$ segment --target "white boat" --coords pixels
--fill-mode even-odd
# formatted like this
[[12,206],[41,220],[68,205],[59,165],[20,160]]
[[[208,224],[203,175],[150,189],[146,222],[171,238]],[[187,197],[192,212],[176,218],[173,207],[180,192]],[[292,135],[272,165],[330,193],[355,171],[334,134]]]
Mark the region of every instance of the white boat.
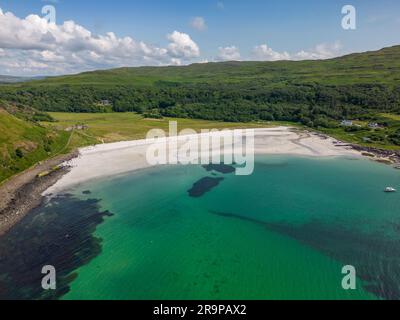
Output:
[[396,192],[397,190],[395,188],[391,187],[387,187],[385,190],[385,192],[390,193]]

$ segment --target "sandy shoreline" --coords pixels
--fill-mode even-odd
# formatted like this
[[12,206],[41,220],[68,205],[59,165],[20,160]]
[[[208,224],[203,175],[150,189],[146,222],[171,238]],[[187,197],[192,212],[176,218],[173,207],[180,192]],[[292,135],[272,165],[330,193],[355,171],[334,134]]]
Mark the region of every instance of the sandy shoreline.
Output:
[[[79,149],[79,156],[63,164],[72,168],[69,171],[43,194],[45,196],[62,192],[72,187],[93,179],[112,176],[150,167],[146,159],[146,151],[149,145],[155,141],[141,140],[121,142],[100,145]],[[255,146],[254,150],[255,154],[312,156],[317,157],[329,157],[340,156],[361,157],[361,153],[354,150],[350,147],[340,146],[337,145],[338,141],[332,138],[324,138],[317,134],[303,131],[299,131],[288,127],[274,127],[276,128],[259,129],[255,129]],[[182,138],[178,144],[182,143],[186,140]],[[172,138],[166,138],[167,141]]]

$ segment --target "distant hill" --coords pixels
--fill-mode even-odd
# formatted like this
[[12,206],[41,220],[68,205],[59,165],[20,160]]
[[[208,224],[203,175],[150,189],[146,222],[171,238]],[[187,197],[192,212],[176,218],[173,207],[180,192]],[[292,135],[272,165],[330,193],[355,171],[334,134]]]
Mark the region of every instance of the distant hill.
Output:
[[57,77],[35,82],[33,85],[39,86],[44,84],[49,85],[105,85],[109,86],[124,85],[140,86],[155,85],[164,82],[168,84],[187,83],[244,83],[256,80],[271,83],[291,83],[295,84],[316,83],[331,85],[378,83],[387,84],[393,84],[400,81],[400,46],[395,46],[376,51],[353,54],[337,58],[326,60],[292,61],[260,62],[247,61],[243,62],[227,62],[194,64],[187,66],[150,67],[123,68],[101,71],[87,72],[76,75]]
[[0,75],[0,83],[10,83],[8,84],[16,83],[27,82],[27,81],[43,79],[46,78],[41,76],[35,77],[18,77],[14,76]]
[[231,121],[274,120],[288,120],[301,122],[309,126],[323,126],[332,125],[332,120],[360,117],[373,112],[398,112],[400,108],[400,45],[376,51],[353,54],[333,59],[312,61],[242,62],[230,62],[195,64],[187,66],[124,68],[92,72],[0,86],[0,99],[25,104],[44,111],[90,112],[119,111],[135,111],[157,115]]
[[14,83],[26,81],[30,80],[30,78],[21,77],[17,77],[11,76],[0,75],[0,83]]

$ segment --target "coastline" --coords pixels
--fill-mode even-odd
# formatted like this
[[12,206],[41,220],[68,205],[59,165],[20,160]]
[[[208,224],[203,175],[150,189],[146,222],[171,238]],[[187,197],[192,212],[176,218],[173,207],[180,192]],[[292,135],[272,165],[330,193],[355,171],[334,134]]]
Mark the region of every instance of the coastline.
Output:
[[[0,186],[0,235],[4,234],[23,218],[30,211],[41,204],[46,197],[61,193],[66,190],[87,181],[99,178],[113,176],[151,167],[146,160],[146,151],[148,146],[155,141],[149,140],[135,140],[85,147],[74,153],[48,160],[26,171]],[[352,146],[341,146],[339,141],[333,138],[321,135],[317,133],[286,127],[275,127],[263,129],[255,129],[255,141],[254,154],[259,155],[287,155],[319,157],[333,157],[338,156],[363,157],[362,152],[354,150]],[[38,176],[42,171],[51,170],[49,174],[43,177]],[[178,138],[178,146],[185,141],[186,136]],[[51,171],[56,166],[60,166],[59,170]],[[169,141],[171,136],[164,140]]]
[[[135,140],[99,145],[83,148],[79,150],[79,156],[65,163],[71,170],[42,194],[48,196],[60,193],[76,185],[95,179],[117,175],[151,167],[146,160],[146,151],[148,146],[155,141],[147,140]],[[361,153],[348,146],[342,147],[337,147],[338,140],[328,137],[322,137],[314,132],[303,131],[288,127],[273,127],[275,128],[255,129],[255,142],[254,153],[257,155],[290,155],[320,157],[332,157],[339,156],[362,157]],[[184,143],[187,136],[178,138],[178,146]],[[164,138],[167,143],[172,138]]]
[[[59,156],[55,158],[47,160],[17,175],[0,185],[0,236],[4,234],[23,218],[28,212],[37,207],[42,203],[43,199],[42,193],[50,187],[66,174],[70,168],[63,163],[78,156],[78,151],[70,154]],[[47,171],[48,174],[40,177],[40,174]]]

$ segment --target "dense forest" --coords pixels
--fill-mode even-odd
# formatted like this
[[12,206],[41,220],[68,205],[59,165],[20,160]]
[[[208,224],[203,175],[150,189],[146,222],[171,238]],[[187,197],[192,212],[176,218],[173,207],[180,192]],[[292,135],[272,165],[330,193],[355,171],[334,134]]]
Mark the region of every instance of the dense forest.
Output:
[[184,67],[146,68],[125,68],[106,71],[89,72],[73,76],[58,77],[18,84],[0,85],[0,98],[6,101],[32,107],[42,111],[87,112],[119,112],[132,111],[155,117],[165,116],[241,122],[264,120],[295,121],[311,127],[336,127],[340,119],[372,119],[375,113],[389,112],[400,113],[400,47],[396,46],[378,51],[352,55],[324,61],[237,62],[198,64]]
[[300,122],[308,126],[329,126],[331,120],[368,117],[371,112],[400,112],[400,86],[395,88],[389,88],[383,85],[367,85],[341,86],[330,87],[318,85],[299,85],[280,88],[266,88],[255,85],[251,87],[244,87],[240,84],[213,86],[203,85],[178,85],[174,87],[166,87],[162,85],[158,87],[137,88],[130,86],[117,86],[106,89],[83,85],[79,87],[67,85],[50,89],[43,87],[21,89],[10,92],[1,92],[2,99],[23,105],[27,105],[42,111],[87,112],[104,112],[112,110],[118,112],[132,111],[164,116],[213,120],[248,122],[255,120],[269,120],[292,121]]

